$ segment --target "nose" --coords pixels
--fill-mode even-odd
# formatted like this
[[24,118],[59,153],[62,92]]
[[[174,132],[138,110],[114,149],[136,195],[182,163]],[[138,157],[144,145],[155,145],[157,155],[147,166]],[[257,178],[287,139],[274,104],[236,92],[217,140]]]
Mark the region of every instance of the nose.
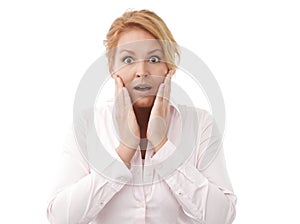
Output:
[[147,77],[149,73],[148,72],[146,66],[145,60],[141,60],[141,61],[135,63],[135,76],[138,77]]

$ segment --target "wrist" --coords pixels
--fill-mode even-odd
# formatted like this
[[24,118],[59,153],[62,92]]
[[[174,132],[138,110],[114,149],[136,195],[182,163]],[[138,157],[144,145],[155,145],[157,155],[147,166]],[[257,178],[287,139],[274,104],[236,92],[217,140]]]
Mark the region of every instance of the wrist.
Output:
[[136,149],[130,148],[127,146],[121,143],[120,143],[116,150],[117,153],[123,162],[128,166],[130,166],[130,163],[132,158],[136,151]]
[[168,139],[166,135],[159,144],[153,148],[154,154],[161,149],[163,145],[167,142]]

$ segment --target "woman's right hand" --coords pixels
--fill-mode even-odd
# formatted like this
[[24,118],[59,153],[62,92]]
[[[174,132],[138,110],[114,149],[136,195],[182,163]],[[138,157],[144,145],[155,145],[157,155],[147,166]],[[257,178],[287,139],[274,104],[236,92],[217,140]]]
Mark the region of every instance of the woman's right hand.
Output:
[[117,152],[121,158],[127,166],[129,164],[140,142],[140,131],[139,127],[132,105],[130,96],[126,88],[123,83],[122,79],[117,75],[114,76],[115,82],[115,113],[116,123],[119,135],[120,145],[117,149]]

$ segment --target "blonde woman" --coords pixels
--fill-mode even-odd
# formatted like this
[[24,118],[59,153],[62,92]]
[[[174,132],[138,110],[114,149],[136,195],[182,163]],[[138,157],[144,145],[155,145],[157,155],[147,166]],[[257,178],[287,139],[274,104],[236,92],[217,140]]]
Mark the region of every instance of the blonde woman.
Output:
[[[178,46],[167,26],[160,17],[153,12],[146,10],[126,12],[114,21],[109,31],[105,42],[110,73],[115,82],[115,94],[114,101],[104,106],[96,114],[95,122],[97,133],[103,144],[115,159],[124,165],[123,171],[111,164],[110,169],[114,179],[95,171],[80,151],[74,132],[70,132],[65,146],[64,159],[64,167],[61,171],[62,176],[48,206],[47,212],[49,221],[56,224],[99,223],[196,223],[219,224],[232,223],[234,219],[236,198],[233,192],[227,172],[221,143],[216,144],[217,139],[212,130],[214,125],[213,119],[206,111],[196,108],[172,104],[169,99],[171,90],[171,79],[176,70],[176,60],[179,56]],[[168,172],[168,167],[161,165],[172,156],[176,150],[191,151],[189,155],[181,165]],[[186,134],[193,135],[193,130],[197,130],[195,146],[191,148],[186,140],[183,148],[181,143]],[[208,152],[215,152],[209,161],[204,155]],[[113,130],[117,129],[117,137]]]

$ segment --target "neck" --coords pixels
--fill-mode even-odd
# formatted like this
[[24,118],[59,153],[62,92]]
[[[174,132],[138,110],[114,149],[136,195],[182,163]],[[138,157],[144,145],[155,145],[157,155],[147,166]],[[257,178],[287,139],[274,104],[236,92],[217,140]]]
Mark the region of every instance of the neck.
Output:
[[141,137],[145,138],[146,137],[146,133],[149,119],[152,107],[133,107],[138,124],[140,128],[141,136]]

